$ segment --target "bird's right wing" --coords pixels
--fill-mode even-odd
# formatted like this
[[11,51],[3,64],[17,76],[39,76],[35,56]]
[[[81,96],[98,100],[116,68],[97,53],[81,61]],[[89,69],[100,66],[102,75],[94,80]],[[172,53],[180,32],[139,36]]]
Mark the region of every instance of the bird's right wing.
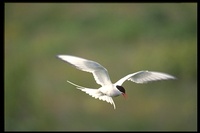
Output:
[[117,85],[121,85],[127,80],[129,80],[136,83],[146,83],[151,81],[164,80],[171,79],[175,79],[175,77],[168,74],[159,72],[147,71],[141,71],[131,74],[128,75],[122,78],[115,83]]

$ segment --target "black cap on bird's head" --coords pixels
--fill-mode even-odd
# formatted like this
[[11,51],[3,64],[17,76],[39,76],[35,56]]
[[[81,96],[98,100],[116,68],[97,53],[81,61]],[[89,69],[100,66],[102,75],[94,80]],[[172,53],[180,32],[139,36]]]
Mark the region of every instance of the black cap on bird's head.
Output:
[[126,95],[124,87],[120,86],[117,85],[116,87],[121,93],[122,91],[122,95],[126,98]]

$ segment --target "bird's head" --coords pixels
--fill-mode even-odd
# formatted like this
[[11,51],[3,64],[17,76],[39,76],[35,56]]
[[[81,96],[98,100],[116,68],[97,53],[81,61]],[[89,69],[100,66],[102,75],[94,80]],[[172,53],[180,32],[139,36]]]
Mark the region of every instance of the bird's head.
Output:
[[116,87],[122,94],[125,98],[128,96],[126,95],[124,87],[120,86],[117,85]]

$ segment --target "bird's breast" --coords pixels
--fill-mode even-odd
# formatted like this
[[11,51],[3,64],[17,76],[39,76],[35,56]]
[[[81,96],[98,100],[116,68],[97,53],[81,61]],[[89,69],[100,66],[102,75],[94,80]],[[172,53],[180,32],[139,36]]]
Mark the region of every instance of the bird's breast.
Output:
[[122,93],[113,85],[105,85],[107,86],[103,86],[100,88],[99,89],[102,93],[111,97],[115,97],[120,95]]

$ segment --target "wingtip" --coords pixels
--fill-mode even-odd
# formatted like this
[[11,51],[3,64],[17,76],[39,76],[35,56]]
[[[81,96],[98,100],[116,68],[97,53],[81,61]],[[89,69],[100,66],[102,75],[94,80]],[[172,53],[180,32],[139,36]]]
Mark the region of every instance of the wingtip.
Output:
[[114,103],[112,103],[114,107],[115,110],[116,108],[114,101],[112,102]]
[[65,55],[56,55],[56,58],[63,60],[63,56]]
[[176,77],[172,77],[173,80],[177,80],[177,78]]
[[56,55],[56,57],[62,59],[62,57],[65,55]]
[[56,58],[61,58],[59,56],[61,55],[56,55]]
[[168,79],[172,79],[176,80],[177,78],[174,76],[167,74],[169,77]]

